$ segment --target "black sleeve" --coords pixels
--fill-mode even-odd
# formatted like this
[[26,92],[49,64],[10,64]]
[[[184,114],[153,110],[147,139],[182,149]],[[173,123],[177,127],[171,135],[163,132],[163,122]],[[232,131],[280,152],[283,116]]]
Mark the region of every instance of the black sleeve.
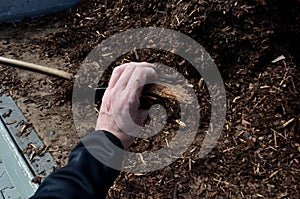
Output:
[[45,178],[34,195],[30,198],[33,199],[43,198],[52,199],[78,199],[82,198],[86,199],[99,198],[97,199],[105,198],[108,191],[119,174],[120,171],[111,168],[98,161],[87,149],[86,143],[91,143],[89,147],[98,149],[106,154],[105,157],[114,161],[121,165],[122,164],[122,160],[121,156],[111,149],[105,138],[107,138],[115,145],[122,149],[123,149],[122,144],[118,138],[106,131],[95,131],[87,136],[84,140],[90,140],[90,142],[86,142],[80,141],[78,145],[71,152],[68,163],[66,166],[55,171]]

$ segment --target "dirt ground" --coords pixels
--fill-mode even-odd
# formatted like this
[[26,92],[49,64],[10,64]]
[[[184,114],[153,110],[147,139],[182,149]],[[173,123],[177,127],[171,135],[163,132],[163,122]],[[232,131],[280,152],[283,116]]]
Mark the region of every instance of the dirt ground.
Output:
[[[174,1],[148,1],[138,2],[126,0],[109,1],[91,0],[83,0],[78,5],[71,9],[62,12],[20,22],[0,24],[0,56],[18,59],[68,71],[75,75],[85,57],[97,44],[116,33],[133,28],[152,26],[175,29],[190,36],[204,46],[215,61],[224,80],[227,98],[227,113],[223,133],[212,151],[204,158],[198,159],[195,152],[199,151],[201,137],[207,128],[210,116],[209,97],[205,86],[199,86],[200,76],[191,75],[187,63],[179,66],[180,58],[169,54],[159,53],[149,55],[149,52],[139,51],[138,57],[128,54],[126,61],[160,61],[177,69],[187,73],[199,97],[202,107],[199,134],[186,154],[174,163],[163,169],[143,175],[122,173],[110,191],[108,198],[280,198],[300,198],[300,105],[299,40],[300,2],[296,0],[285,1],[275,0],[258,0],[236,1],[232,0]],[[16,101],[26,116],[33,124],[38,134],[48,147],[59,166],[63,166],[71,149],[80,140],[73,123],[71,106],[73,82],[54,77],[0,64],[0,83],[4,88],[4,92],[9,93]],[[137,151],[148,148],[136,142],[131,149]],[[155,139],[152,148],[159,147],[163,136]],[[286,58],[275,63],[271,61],[282,55]],[[114,65],[125,62],[121,57]]]

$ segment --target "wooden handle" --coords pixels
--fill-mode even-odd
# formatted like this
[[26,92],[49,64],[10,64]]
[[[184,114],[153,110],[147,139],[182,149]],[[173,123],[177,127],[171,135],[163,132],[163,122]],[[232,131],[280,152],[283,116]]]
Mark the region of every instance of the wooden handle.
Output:
[[25,68],[34,70],[45,73],[53,75],[64,78],[70,80],[73,78],[73,75],[70,73],[56,69],[44,66],[31,63],[26,62],[13,59],[11,59],[3,57],[0,56],[0,62],[7,64],[9,64],[19,66]]

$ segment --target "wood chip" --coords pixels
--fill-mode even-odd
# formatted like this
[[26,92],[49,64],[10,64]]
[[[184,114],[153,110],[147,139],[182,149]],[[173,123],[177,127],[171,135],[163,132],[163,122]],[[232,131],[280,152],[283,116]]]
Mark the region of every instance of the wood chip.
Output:
[[273,172],[269,177],[269,179],[276,175],[279,171],[278,169],[277,171]]
[[14,120],[12,121],[7,122],[4,124],[8,125],[11,125],[16,123],[18,121]]
[[295,118],[293,118],[283,124],[282,127],[283,128],[287,127],[289,124],[293,122]]
[[1,117],[5,118],[10,117],[10,116],[12,112],[11,108],[10,110],[9,108],[8,111],[7,111],[1,115],[3,116]]
[[286,58],[282,55],[278,57],[272,61],[272,63],[276,63],[280,61],[285,59]]

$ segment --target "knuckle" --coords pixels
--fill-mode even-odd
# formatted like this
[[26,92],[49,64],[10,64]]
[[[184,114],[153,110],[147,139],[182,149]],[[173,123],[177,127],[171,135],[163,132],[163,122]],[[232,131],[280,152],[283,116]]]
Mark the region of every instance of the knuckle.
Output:
[[114,68],[113,73],[114,74],[120,74],[123,70],[122,64],[121,66],[118,66]]
[[115,68],[112,73],[111,78],[120,76],[122,72],[123,71],[119,68]]
[[157,76],[157,74],[155,70],[156,69],[151,68],[147,68],[147,69],[146,73],[145,73],[147,77],[154,78],[158,77]]
[[146,65],[151,65],[147,62],[143,61],[142,63],[141,61],[141,64]]

